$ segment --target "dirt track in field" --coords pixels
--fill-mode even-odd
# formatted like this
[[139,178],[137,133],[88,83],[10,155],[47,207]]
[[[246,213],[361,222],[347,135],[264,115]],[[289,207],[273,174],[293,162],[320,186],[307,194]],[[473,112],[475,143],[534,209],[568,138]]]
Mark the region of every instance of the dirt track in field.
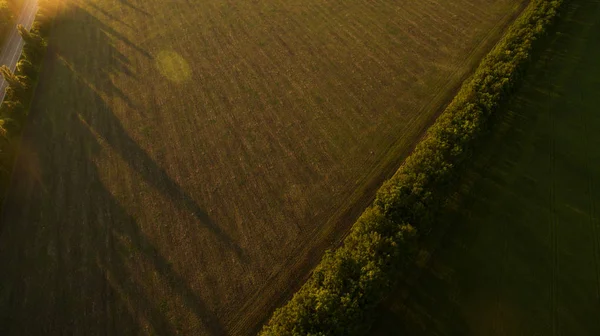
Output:
[[305,1],[300,7],[295,1],[227,2],[212,0],[203,2],[179,1],[176,6],[159,0],[68,1],[51,34],[48,53],[2,218],[0,242],[0,334],[248,334],[256,330],[273,309],[297,288],[328,246],[337,243],[372,196],[377,185],[394,170],[439,109],[520,9],[520,1],[457,0],[452,2],[420,1]]

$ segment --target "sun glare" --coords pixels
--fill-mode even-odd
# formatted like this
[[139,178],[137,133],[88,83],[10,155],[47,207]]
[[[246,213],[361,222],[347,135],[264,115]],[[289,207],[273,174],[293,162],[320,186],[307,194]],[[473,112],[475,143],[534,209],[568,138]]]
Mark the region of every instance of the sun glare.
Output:
[[156,65],[160,73],[165,77],[171,81],[177,83],[181,83],[189,79],[191,74],[191,70],[189,65],[187,61],[178,53],[173,51],[161,51],[156,58]]

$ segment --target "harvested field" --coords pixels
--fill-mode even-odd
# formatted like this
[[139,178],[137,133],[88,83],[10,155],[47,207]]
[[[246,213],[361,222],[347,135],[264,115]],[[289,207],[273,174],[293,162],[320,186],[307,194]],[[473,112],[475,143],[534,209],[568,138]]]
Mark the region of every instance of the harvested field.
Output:
[[48,52],[3,214],[0,235],[0,334],[249,334],[258,329],[270,312],[298,287],[326,248],[339,241],[355,218],[372,199],[375,188],[393,172],[438,111],[523,7],[522,0],[386,1],[262,1],[56,0],[63,8],[50,37]]
[[598,210],[600,205],[600,112],[600,44],[600,0],[570,0],[555,34],[551,36],[546,50],[541,53],[520,89],[500,120],[498,132],[480,149],[472,169],[464,176],[463,193],[441,218],[448,223],[448,229],[414,287],[399,288],[398,295],[380,315],[374,335],[600,335],[600,219]]

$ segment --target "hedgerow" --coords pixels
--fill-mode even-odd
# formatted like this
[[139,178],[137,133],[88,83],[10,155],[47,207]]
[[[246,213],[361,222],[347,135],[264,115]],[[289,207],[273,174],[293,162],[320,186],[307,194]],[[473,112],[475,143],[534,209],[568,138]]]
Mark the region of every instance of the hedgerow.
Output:
[[485,57],[473,75],[428,131],[426,136],[390,180],[386,181],[377,193],[375,202],[361,215],[339,249],[327,252],[308,280],[286,305],[276,310],[268,323],[261,331],[261,335],[355,335],[367,332],[371,324],[374,308],[389,293],[399,277],[414,263],[418,235],[433,229],[433,219],[445,200],[461,169],[461,165],[469,158],[472,146],[489,125],[488,121],[518,84],[531,58],[534,42],[544,35],[561,7],[563,0],[532,0],[494,49]]
[[5,196],[16,155],[17,145],[23,126],[25,122],[40,70],[46,47],[46,42],[44,38],[47,34],[51,20],[46,14],[46,8],[51,5],[45,0],[38,1],[39,8],[30,31],[20,24],[17,28],[24,41],[23,50],[16,67],[14,73],[6,66],[0,67],[0,72],[8,84],[5,97],[0,108],[0,195]]

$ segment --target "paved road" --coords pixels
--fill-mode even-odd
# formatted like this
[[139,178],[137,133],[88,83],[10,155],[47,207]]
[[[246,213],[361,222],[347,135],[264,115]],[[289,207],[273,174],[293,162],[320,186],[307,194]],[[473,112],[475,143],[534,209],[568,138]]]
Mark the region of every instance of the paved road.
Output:
[[[13,71],[14,71],[23,47],[23,41],[16,28],[16,24],[21,24],[28,29],[30,29],[37,11],[37,0],[29,0],[24,6],[14,26],[2,47],[2,50],[0,54],[0,65],[6,65]],[[4,79],[0,75],[0,105],[4,99],[6,83]]]

